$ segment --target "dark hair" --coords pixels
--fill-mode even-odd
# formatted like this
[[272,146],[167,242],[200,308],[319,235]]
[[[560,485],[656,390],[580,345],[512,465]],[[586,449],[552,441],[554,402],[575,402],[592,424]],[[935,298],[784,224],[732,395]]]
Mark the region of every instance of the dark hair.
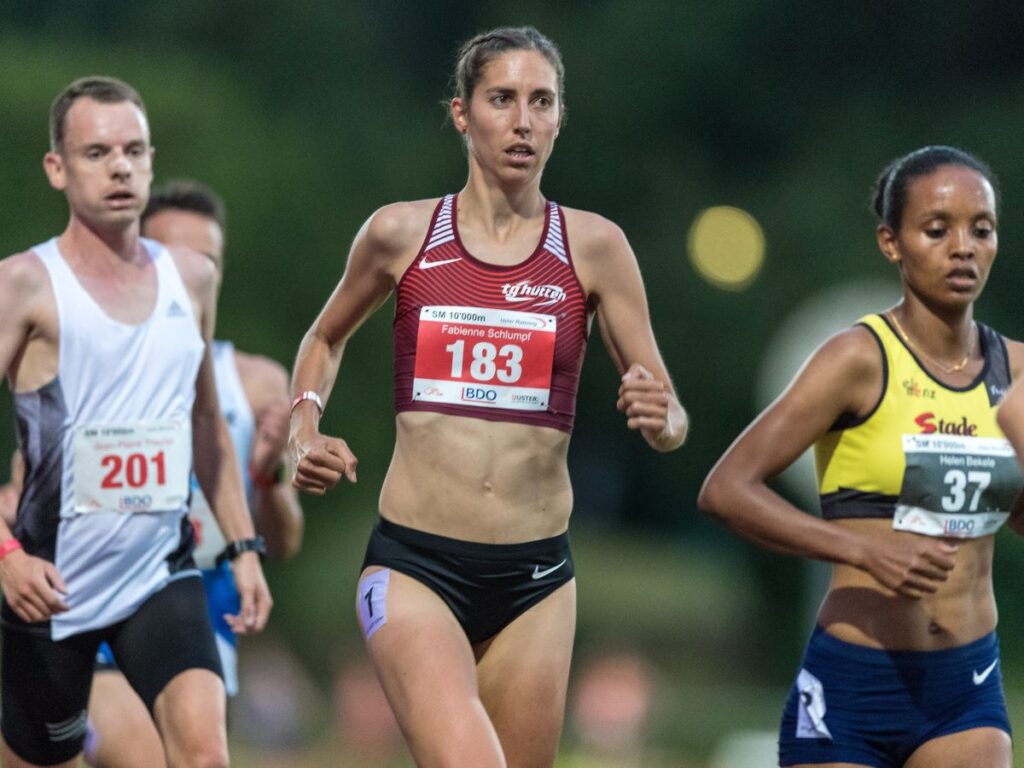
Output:
[[936,145],[923,147],[893,161],[883,171],[875,184],[872,207],[881,222],[894,230],[899,230],[906,202],[906,192],[911,180],[931,173],[942,166],[960,166],[974,170],[986,179],[993,188],[997,206],[1000,198],[998,182],[990,168],[983,162],[968,152],[949,146]]
[[558,47],[549,39],[532,26],[498,28],[475,36],[464,43],[459,50],[452,82],[453,97],[458,97],[468,104],[487,64],[506,51],[523,50],[536,50],[546,58],[555,71],[557,79],[558,97],[564,120],[564,67]]
[[197,213],[214,219],[223,232],[226,228],[226,209],[223,199],[208,186],[198,181],[184,179],[170,181],[152,190],[147,206],[142,215],[142,222],[159,212],[166,210],[178,210]]
[[122,81],[115,78],[99,76],[90,76],[75,80],[59,93],[51,105],[49,123],[51,151],[63,153],[65,125],[67,113],[75,102],[81,98],[89,98],[102,103],[110,104],[128,101],[136,105],[145,117],[146,108],[140,95],[133,87]]

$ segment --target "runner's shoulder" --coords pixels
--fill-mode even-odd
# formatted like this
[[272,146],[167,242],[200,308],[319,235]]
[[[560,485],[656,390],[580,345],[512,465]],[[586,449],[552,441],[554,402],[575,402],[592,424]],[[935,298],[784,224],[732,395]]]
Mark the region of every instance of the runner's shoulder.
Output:
[[201,253],[185,246],[175,245],[166,247],[172,258],[190,294],[197,295],[203,295],[212,289],[216,280],[216,266],[212,259]]
[[1024,343],[1007,337],[1002,337],[1006,346],[1010,369],[1012,378],[1015,380],[1021,377],[1024,372]]
[[867,327],[858,324],[832,335],[812,354],[811,360],[832,369],[838,377],[861,377],[879,373],[882,368],[882,354],[875,336]]
[[398,254],[419,246],[425,236],[439,199],[433,199],[393,203],[384,206],[375,211],[364,224],[360,234],[369,246],[376,250]]
[[243,352],[235,348],[235,364],[241,381],[247,391],[257,391],[268,398],[288,395],[289,377],[287,370],[281,363],[267,356]]
[[622,229],[616,224],[600,214],[584,210],[562,207],[566,222],[566,228],[570,241],[570,246],[574,255],[587,256],[598,256],[615,251],[617,247],[628,246],[626,237]]
[[0,295],[5,297],[4,302],[31,300],[40,296],[52,296],[52,289],[47,269],[37,254],[31,250],[14,254],[0,260]]

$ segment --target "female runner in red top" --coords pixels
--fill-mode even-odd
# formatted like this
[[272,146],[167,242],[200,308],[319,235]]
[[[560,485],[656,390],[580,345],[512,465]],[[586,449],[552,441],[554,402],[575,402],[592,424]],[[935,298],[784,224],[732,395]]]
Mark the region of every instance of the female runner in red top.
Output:
[[380,500],[380,519],[370,541],[358,590],[357,609],[370,655],[418,766],[551,766],[558,750],[575,624],[575,584],[566,531],[573,500],[566,460],[578,379],[590,322],[596,313],[606,347],[622,375],[616,406],[654,449],[667,452],[682,445],[688,426],[651,330],[644,288],[635,258],[620,228],[596,214],[561,207],[544,198],[539,182],[564,116],[562,64],[556,47],[533,28],[498,29],[471,39],[461,49],[450,108],[453,123],[467,144],[468,182],[456,196],[387,205],[373,214],[355,238],[342,280],[301,344],[295,368],[291,444],[296,462],[295,485],[321,495],[343,477],[355,483],[357,459],[344,440],[319,434],[318,420],[335,380],[346,342],[364,320],[396,291],[394,340],[397,441]]

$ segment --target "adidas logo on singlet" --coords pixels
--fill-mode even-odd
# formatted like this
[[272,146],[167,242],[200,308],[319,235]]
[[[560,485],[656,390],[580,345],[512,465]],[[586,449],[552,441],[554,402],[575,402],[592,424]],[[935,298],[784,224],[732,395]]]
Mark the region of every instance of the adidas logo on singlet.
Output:
[[186,317],[187,313],[183,309],[176,300],[172,300],[167,313],[167,317]]

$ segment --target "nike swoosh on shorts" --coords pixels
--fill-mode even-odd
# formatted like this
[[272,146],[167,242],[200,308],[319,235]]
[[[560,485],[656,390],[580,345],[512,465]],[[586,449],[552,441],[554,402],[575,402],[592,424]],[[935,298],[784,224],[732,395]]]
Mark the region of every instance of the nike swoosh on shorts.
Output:
[[535,580],[540,579],[556,571],[564,565],[567,561],[567,559],[562,559],[564,560],[552,567],[540,571],[540,566],[536,564],[532,577]]
[[973,671],[972,677],[974,685],[979,686],[983,684],[998,664],[999,659],[998,658],[981,672]]

